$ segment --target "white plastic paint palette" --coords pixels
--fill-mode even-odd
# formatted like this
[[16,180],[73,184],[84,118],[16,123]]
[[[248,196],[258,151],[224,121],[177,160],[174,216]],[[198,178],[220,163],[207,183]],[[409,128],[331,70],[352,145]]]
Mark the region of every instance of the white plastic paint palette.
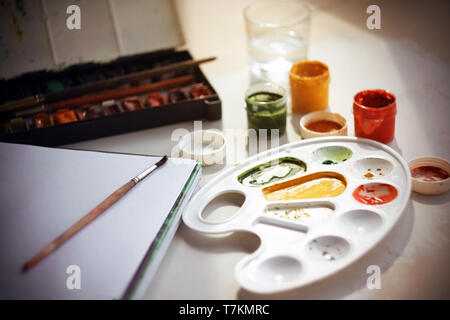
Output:
[[[257,234],[261,240],[259,248],[253,253],[245,257],[235,266],[235,277],[241,286],[250,291],[260,293],[273,293],[299,287],[332,275],[352,263],[376,245],[389,231],[400,217],[405,208],[410,195],[411,181],[407,163],[393,150],[387,146],[371,140],[349,137],[326,137],[295,142],[254,156],[239,165],[227,170],[208,183],[195,195],[183,215],[184,224],[195,230],[206,233],[223,233],[235,231],[248,231]],[[321,198],[268,201],[263,190],[274,189],[305,179],[310,175],[319,175],[326,172],[337,177],[343,177],[346,189],[337,196]],[[238,178],[255,167],[280,158],[298,159],[305,164],[306,169],[260,186],[252,186],[241,183]],[[397,191],[396,196],[385,204],[368,204],[358,201],[353,194],[361,185],[365,186],[365,192],[383,200],[385,188],[378,193],[370,188],[380,183]],[[340,150],[334,159],[329,159],[331,150]],[[372,172],[373,176],[366,174]]]

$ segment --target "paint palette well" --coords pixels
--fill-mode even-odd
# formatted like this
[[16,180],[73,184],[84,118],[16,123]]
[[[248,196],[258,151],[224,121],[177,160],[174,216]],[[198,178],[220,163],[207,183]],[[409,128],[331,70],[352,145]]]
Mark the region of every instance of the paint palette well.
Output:
[[[242,259],[235,267],[235,276],[240,285],[250,291],[260,293],[272,293],[299,287],[329,276],[351,264],[377,244],[389,231],[400,217],[406,206],[410,194],[411,180],[407,163],[394,150],[383,144],[371,140],[349,137],[327,137],[290,143],[254,156],[237,166],[225,171],[202,188],[191,201],[183,215],[184,224],[195,230],[207,233],[223,233],[235,231],[250,231],[261,237],[261,245],[256,251]],[[208,219],[212,211],[216,218]],[[230,210],[229,214],[222,213]]]

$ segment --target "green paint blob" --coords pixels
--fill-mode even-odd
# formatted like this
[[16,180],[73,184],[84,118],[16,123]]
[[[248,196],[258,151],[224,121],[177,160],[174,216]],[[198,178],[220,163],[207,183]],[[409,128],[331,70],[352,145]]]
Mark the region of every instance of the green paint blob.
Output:
[[324,165],[333,165],[341,163],[346,161],[352,157],[352,151],[346,147],[336,146],[329,146],[316,149],[313,153],[313,161],[318,162]]
[[249,186],[260,186],[283,179],[287,178],[296,174],[299,172],[306,172],[306,164],[302,161],[298,159],[289,157],[285,157],[261,164],[246,171],[238,176],[238,181],[242,184]]

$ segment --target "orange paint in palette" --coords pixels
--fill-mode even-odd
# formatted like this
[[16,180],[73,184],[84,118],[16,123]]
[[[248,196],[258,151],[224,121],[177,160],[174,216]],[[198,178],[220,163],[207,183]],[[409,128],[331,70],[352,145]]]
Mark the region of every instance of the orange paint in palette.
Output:
[[397,197],[398,193],[397,189],[390,184],[382,183],[370,183],[368,184],[360,185],[353,193],[353,197],[358,201],[364,204],[371,205],[380,205],[388,203],[392,201]]
[[364,174],[364,178],[365,177],[369,179],[373,178],[374,176],[375,175],[370,172],[366,172],[368,173]]
[[421,166],[411,170],[412,177],[425,182],[441,181],[449,178],[449,173],[443,169],[437,167],[431,166]]
[[346,188],[346,182],[345,177],[338,173],[334,172],[318,172],[312,174],[263,188],[263,194],[266,199],[272,201],[306,199],[311,199],[331,197],[335,197],[343,193]]
[[336,131],[342,128],[342,125],[336,122],[328,120],[317,120],[319,121],[314,121],[305,125],[305,127],[309,130],[322,133]]

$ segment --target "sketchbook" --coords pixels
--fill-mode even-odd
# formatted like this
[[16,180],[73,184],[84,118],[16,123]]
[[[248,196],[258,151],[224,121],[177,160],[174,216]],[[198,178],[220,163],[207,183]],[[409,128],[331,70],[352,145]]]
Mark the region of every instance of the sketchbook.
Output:
[[123,184],[159,160],[161,157],[49,148],[14,144],[0,143],[0,294],[1,299],[138,299],[146,292],[178,226],[183,209],[198,186],[201,174],[201,166],[192,160],[171,158],[161,167],[137,185],[121,199],[90,224],[28,272],[21,272],[23,264]]

